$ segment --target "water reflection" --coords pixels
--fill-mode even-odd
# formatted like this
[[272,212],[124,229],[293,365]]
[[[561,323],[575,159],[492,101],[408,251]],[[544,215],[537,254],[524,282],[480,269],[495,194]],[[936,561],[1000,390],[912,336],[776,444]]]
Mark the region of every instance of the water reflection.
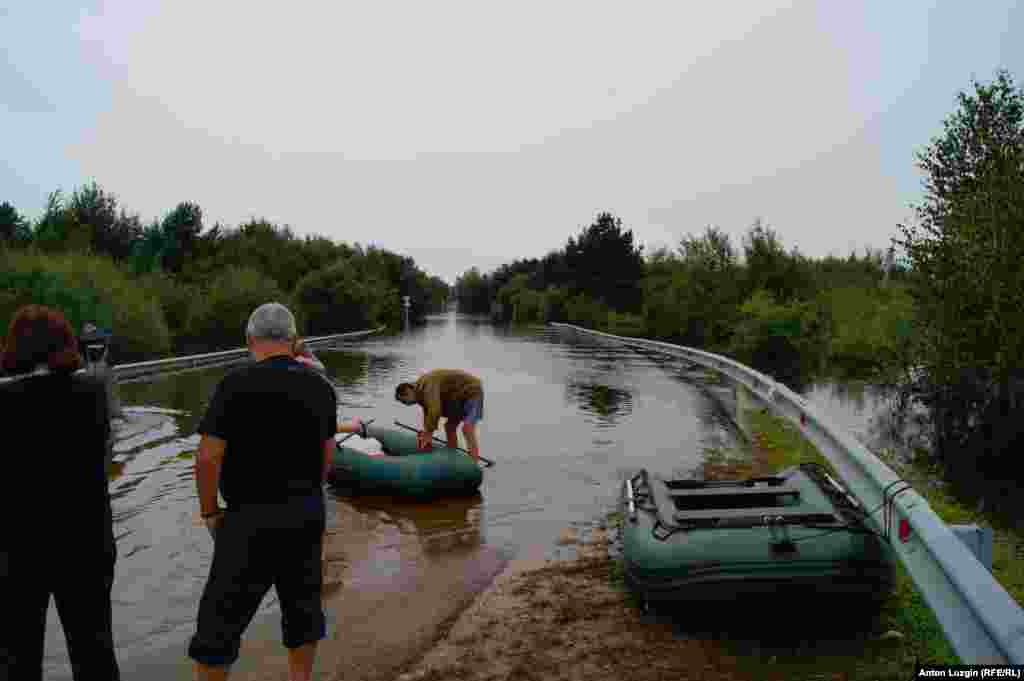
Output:
[[365,378],[367,372],[369,357],[366,353],[352,352],[326,351],[318,354],[318,357],[325,366],[329,377],[340,387],[349,387],[357,384]]
[[851,381],[839,383],[818,381],[805,386],[802,394],[819,398],[827,394],[830,401],[834,401],[849,409],[852,408],[856,413],[861,413],[870,407],[874,411],[876,406],[886,400],[890,391],[876,386],[872,386],[863,381]]
[[[227,366],[207,369],[190,370],[168,374],[146,379],[138,379],[128,382],[118,382],[117,389],[122,405],[127,408],[157,406],[177,411],[175,422],[180,432],[192,433],[198,425],[218,383],[232,368]],[[132,414],[154,413],[133,408]]]
[[623,418],[629,416],[633,411],[632,394],[626,390],[598,383],[583,383],[571,380],[566,383],[566,390],[567,400],[578,404],[583,411],[596,415],[599,422],[604,425],[613,425]]
[[[479,338],[484,328],[490,325],[489,319],[481,317],[465,317],[460,320],[459,330],[459,336],[468,340],[474,340]],[[495,329],[496,334],[502,334],[501,330]]]
[[481,528],[482,496],[478,493],[468,496],[439,498],[428,502],[416,502],[389,496],[379,496],[335,494],[335,498],[348,504],[359,513],[375,516],[382,524],[392,526],[403,535],[412,536],[417,539],[424,556],[435,559],[440,556],[469,552],[479,548],[482,542]]
[[366,368],[368,377],[374,377],[389,376],[393,374],[397,368],[403,365],[403,361],[402,357],[394,353],[375,353],[368,356],[368,360]]
[[837,426],[849,432],[871,451],[888,451],[905,460],[909,460],[917,448],[927,449],[931,447],[926,408],[918,404],[902,405],[896,388],[876,385],[863,381],[819,381],[808,386],[803,394]]

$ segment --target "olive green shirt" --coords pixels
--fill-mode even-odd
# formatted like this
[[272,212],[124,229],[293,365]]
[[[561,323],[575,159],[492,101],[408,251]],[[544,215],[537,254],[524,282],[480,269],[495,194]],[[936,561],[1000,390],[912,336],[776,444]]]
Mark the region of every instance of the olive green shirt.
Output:
[[455,416],[461,417],[463,406],[466,400],[482,398],[483,392],[481,381],[476,377],[464,371],[452,369],[438,369],[429,372],[420,377],[415,384],[416,402],[424,408],[424,429],[429,433],[435,432],[440,416],[451,418]]

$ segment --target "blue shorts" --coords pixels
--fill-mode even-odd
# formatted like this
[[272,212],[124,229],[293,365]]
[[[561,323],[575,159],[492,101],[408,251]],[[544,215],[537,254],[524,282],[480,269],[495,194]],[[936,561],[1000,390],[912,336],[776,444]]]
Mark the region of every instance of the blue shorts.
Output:
[[470,425],[474,425],[483,419],[483,396],[465,401],[463,421]]

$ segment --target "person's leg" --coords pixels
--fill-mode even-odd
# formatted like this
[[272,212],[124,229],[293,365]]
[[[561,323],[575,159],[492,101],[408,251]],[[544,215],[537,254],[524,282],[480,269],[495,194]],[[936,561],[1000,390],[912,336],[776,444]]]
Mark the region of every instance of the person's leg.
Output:
[[54,590],[55,604],[64,630],[74,681],[98,679],[118,681],[120,677],[113,640],[111,595],[117,553],[111,547],[92,557],[79,556],[79,564],[71,577],[61,582]]
[[479,442],[477,436],[477,430],[475,426],[468,421],[466,421],[461,429],[467,442],[468,450],[471,456],[478,460],[480,455]]
[[475,459],[479,460],[480,452],[476,425],[483,419],[483,397],[467,401],[466,406],[466,412],[463,425],[462,430],[467,442],[469,452]]
[[447,418],[445,424],[445,428],[447,440],[447,446],[452,449],[458,448],[458,439],[457,430],[460,422],[461,421],[453,418]]
[[197,681],[228,681],[231,665],[213,666],[206,665],[197,661],[193,661],[193,678]]
[[273,573],[267,564],[274,552],[263,548],[267,536],[259,536],[266,532],[244,511],[229,511],[218,531],[210,573],[200,600],[196,631],[188,646],[188,656],[194,660],[195,678],[204,681],[227,679],[230,668],[237,659],[242,635],[258,609],[273,580]]
[[4,607],[4,620],[12,624],[7,634],[0,637],[0,678],[14,680],[43,681],[43,661],[46,619],[51,593],[46,584],[46,576],[36,579],[17,579],[7,570],[3,570],[4,574],[0,574],[0,593],[3,597]]
[[289,681],[311,681],[316,657],[317,642],[313,641],[288,650]]
[[275,543],[278,547],[275,584],[281,607],[283,644],[288,649],[289,667],[289,681],[309,681],[312,676],[318,642],[326,636],[326,624],[322,602],[322,563],[325,522],[323,502],[322,498],[290,504],[287,514],[295,516],[294,522],[280,532]]

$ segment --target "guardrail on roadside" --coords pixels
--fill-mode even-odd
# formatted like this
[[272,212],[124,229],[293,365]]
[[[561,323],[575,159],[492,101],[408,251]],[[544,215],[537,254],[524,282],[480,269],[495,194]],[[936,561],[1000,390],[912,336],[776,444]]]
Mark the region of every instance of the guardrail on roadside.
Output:
[[731,359],[700,350],[652,340],[618,336],[567,324],[551,323],[555,326],[609,339],[631,346],[657,349],[719,371],[743,386],[775,413],[798,425],[804,434],[834,466],[855,498],[869,512],[868,519],[874,530],[886,538],[937,619],[956,654],[967,664],[1024,664],[1024,611],[945,523],[932,510],[926,500],[852,436],[832,423],[804,398],[773,379]]
[[[115,365],[108,368],[114,380],[123,380],[179,371],[185,369],[209,366],[216,366],[248,360],[249,355],[248,348],[239,348],[230,350],[134,363]],[[366,336],[379,332],[386,327],[382,326],[375,329],[314,337],[304,339],[305,344],[311,348],[327,345],[335,342],[349,340]],[[17,380],[33,374],[0,378],[0,384]],[[85,373],[85,368],[76,373]]]

